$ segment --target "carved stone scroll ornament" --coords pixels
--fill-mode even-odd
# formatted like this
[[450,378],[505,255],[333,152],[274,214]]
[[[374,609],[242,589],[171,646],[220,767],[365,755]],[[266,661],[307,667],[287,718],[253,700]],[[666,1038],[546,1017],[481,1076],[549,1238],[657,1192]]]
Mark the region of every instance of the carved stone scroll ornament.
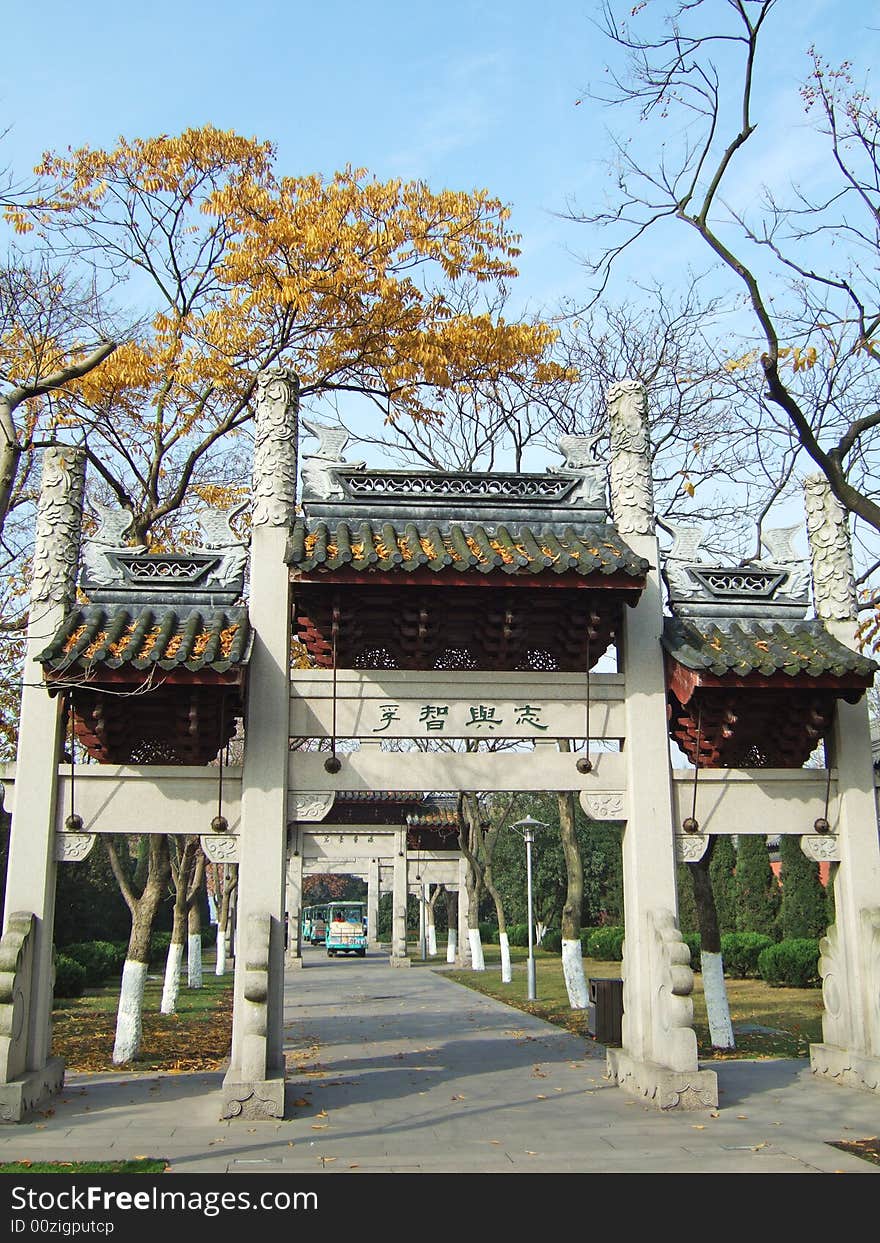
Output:
[[27,1065],[27,1011],[31,988],[36,917],[32,913],[16,912],[10,917],[7,930],[0,941],[0,1084],[8,1084],[25,1073]]
[[825,1043],[844,1049],[850,1048],[854,1034],[850,1029],[850,1012],[847,967],[836,924],[828,928],[826,934],[819,942],[819,956],[818,968],[822,983],[824,1012],[822,1021],[823,1039]]
[[708,846],[709,835],[700,833],[691,833],[689,834],[676,834],[674,839],[675,847],[676,863],[696,863],[704,856]]
[[268,1011],[271,982],[269,968],[271,919],[269,914],[254,914],[249,916],[243,930],[244,962],[244,1004],[241,1064],[235,1083],[228,1083],[231,1069],[224,1084],[223,1118],[241,1117],[246,1120],[263,1119],[283,1116],[283,1077],[272,1081],[268,1077]]
[[299,383],[295,373],[279,366],[260,371],[257,380],[257,399],[255,411],[255,441],[253,471],[253,525],[290,526],[295,514],[297,460],[297,420],[299,397]]
[[783,528],[773,528],[762,532],[761,541],[767,555],[754,562],[755,566],[763,568],[780,568],[787,571],[788,576],[781,590],[786,596],[798,599],[803,596],[806,602],[809,585],[810,573],[809,562],[797,552],[793,543],[794,539],[803,529],[799,524]]
[[81,862],[90,854],[96,839],[96,835],[87,833],[57,833],[55,839],[55,860],[59,862]]
[[122,508],[105,506],[95,500],[90,503],[98,518],[98,528],[93,536],[84,540],[82,547],[82,581],[91,585],[106,586],[121,585],[124,581],[123,569],[107,554],[116,551],[142,553],[146,551],[146,545],[131,546],[126,543],[126,535],[132,525],[133,519],[131,512]]
[[302,822],[323,821],[329,813],[334,803],[335,793],[331,791],[327,793],[315,793],[305,792],[288,795],[288,822]]
[[344,449],[350,438],[348,432],[340,426],[330,426],[302,418],[302,425],[319,440],[318,451],[303,455],[302,477],[304,499],[342,499],[344,491],[334,473],[334,467],[344,466],[361,469],[367,467],[364,461],[348,463],[343,456]]
[[817,616],[824,620],[855,620],[857,613],[857,601],[848,522],[846,512],[832,492],[825,476],[813,475],[804,480],[805,509],[811,559],[814,601]]
[[583,810],[588,817],[596,821],[621,821],[626,819],[625,793],[623,791],[602,793],[592,793],[583,790],[578,797]]
[[814,835],[802,835],[800,844],[802,852],[807,858],[817,862],[839,862],[841,857],[839,837],[835,834],[827,833]]
[[211,863],[237,863],[239,859],[239,839],[237,835],[225,834],[206,834],[199,837],[206,856]]
[[220,551],[223,555],[221,561],[212,574],[212,578],[221,586],[236,586],[242,584],[247,557],[247,542],[240,539],[230,525],[231,519],[247,507],[246,500],[226,510],[211,508],[201,511],[196,518],[201,532],[203,548]]
[[81,451],[64,446],[50,446],[44,450],[40,498],[37,511],[32,577],[31,604],[68,605],[74,600],[81,528],[84,478],[84,456]]
[[606,503],[607,463],[598,457],[596,449],[597,443],[605,438],[606,432],[591,437],[570,435],[560,437],[557,444],[566,461],[562,467],[550,466],[547,472],[563,478],[579,480],[579,484],[570,496],[569,500],[591,507],[604,508]]
[[627,379],[612,385],[607,394],[611,444],[610,487],[613,518],[621,534],[650,534],[654,528],[654,522],[647,398],[645,387],[638,381]]
[[678,1071],[697,1067],[697,1051],[696,1036],[693,1030],[693,1007],[692,996],[694,977],[690,962],[690,951],[683,939],[671,911],[663,909],[648,913],[648,926],[651,933],[650,950],[656,1001],[652,1013],[654,1049],[663,1053],[663,1061]]

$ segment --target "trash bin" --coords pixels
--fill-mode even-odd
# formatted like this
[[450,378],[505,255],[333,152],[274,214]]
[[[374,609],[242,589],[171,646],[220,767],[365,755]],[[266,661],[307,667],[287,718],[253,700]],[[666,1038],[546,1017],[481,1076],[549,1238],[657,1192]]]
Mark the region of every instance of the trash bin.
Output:
[[611,1045],[620,1045],[622,1040],[623,982],[621,978],[590,978],[588,982],[589,998],[587,1013],[587,1029],[589,1034],[602,1044]]

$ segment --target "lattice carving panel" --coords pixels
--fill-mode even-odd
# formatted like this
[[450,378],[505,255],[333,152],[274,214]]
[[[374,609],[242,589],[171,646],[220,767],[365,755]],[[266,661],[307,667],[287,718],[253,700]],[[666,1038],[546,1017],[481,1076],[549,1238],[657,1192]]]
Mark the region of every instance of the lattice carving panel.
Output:
[[702,768],[725,767],[756,768],[760,767],[801,768],[832,725],[835,697],[833,691],[709,687],[696,689],[686,706],[681,703],[673,692],[668,694],[670,733],[691,761]]
[[302,584],[296,591],[295,633],[318,667],[332,667],[332,621],[334,605],[338,608],[337,665],[342,668],[528,670],[574,672],[585,670],[588,656],[591,668],[614,641],[619,626],[622,601],[613,591],[500,589],[493,590],[458,588],[450,590],[358,586],[349,588]]
[[103,763],[134,764],[181,764],[204,765],[211,762],[234,734],[237,718],[243,713],[239,692],[216,686],[177,684],[159,688],[146,694],[103,693],[92,689],[81,689],[76,692],[74,723],[77,739],[93,758]]

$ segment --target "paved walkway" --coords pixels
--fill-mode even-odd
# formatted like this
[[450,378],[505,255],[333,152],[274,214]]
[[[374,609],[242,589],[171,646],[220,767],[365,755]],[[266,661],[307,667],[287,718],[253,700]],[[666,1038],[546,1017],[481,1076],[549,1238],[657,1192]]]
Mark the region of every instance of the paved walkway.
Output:
[[168,1158],[173,1172],[284,1173],[359,1172],[809,1172],[880,1173],[879,1167],[829,1146],[828,1141],[874,1135],[880,1130],[880,1096],[814,1080],[803,1060],[716,1063],[721,1093],[719,1114],[659,1114],[603,1080],[605,1049],[458,985],[423,965],[392,971],[384,954],[328,960],[321,950],[307,950],[305,968],[286,977],[285,1024],[288,1052],[288,1119],[282,1122],[219,1122],[220,1073],[71,1075],[52,1112],[27,1124],[0,1128],[0,1159],[117,1159],[148,1155]]

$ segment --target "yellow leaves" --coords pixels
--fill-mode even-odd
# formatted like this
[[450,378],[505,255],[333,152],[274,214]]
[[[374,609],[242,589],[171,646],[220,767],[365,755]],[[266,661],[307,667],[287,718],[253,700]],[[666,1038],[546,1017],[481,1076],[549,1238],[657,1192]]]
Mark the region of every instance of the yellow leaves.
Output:
[[[804,347],[784,346],[777,349],[776,358],[778,362],[790,361],[794,371],[802,371],[811,369],[817,363],[819,355],[817,349],[813,346]],[[738,371],[745,370],[759,360],[763,364],[767,363],[771,357],[768,353],[757,350],[752,350],[738,357],[726,360],[723,365],[726,371],[732,373]]]

